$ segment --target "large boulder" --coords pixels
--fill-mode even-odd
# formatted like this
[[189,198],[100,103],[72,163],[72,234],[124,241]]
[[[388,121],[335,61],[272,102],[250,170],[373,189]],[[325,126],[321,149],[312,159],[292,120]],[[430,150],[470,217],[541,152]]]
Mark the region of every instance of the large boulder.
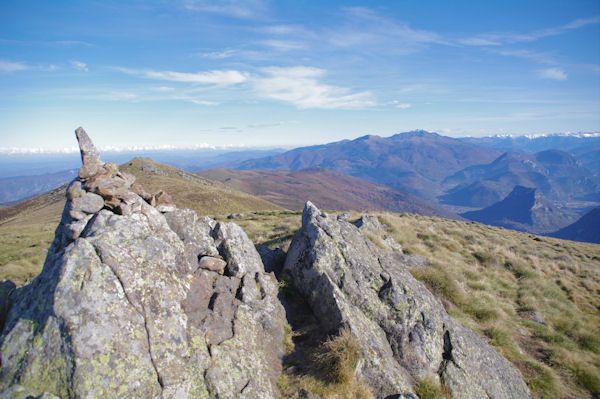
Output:
[[[199,220],[194,212],[173,208],[164,214],[129,189],[132,183],[111,165],[102,164],[85,132],[78,130],[84,163],[90,165],[71,186],[64,213],[41,273],[32,283],[13,292],[8,299],[10,307],[0,338],[0,391],[4,397],[59,397],[63,398],[98,397],[175,398],[278,398],[276,379],[281,372],[282,341],[285,318],[283,309],[277,298],[278,288],[274,275],[265,273],[259,256],[242,230],[229,224],[215,232],[216,222],[209,219]],[[207,256],[223,258],[226,265],[221,272],[200,267],[199,260]],[[113,192],[105,195],[103,209],[98,209],[103,187]],[[94,179],[98,184],[86,184]]]
[[[327,215],[308,202],[304,209],[301,228],[294,237],[289,249],[283,272],[291,279],[298,290],[306,297],[321,325],[332,335],[345,326],[358,338],[365,359],[357,374],[374,389],[379,399],[392,395],[415,393],[413,387],[417,381],[427,378],[437,378],[444,388],[455,398],[530,398],[530,393],[519,372],[477,334],[459,324],[446,313],[441,303],[419,282],[408,271],[406,256],[378,248],[354,224]],[[373,228],[379,228],[373,220],[369,225]]]

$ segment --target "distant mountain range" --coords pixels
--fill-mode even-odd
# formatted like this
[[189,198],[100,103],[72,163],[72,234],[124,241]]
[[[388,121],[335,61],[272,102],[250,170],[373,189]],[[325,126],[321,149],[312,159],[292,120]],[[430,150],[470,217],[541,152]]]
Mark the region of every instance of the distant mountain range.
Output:
[[533,153],[551,149],[561,149],[568,152],[579,149],[583,146],[587,147],[600,145],[600,132],[595,132],[591,133],[575,133],[540,135],[506,136],[468,137],[459,138],[459,140],[473,144],[490,148],[504,152],[520,152]]
[[476,207],[485,207],[505,197],[516,185],[520,185],[537,188],[548,198],[555,201],[566,202],[573,199],[583,199],[600,191],[600,177],[583,167],[581,162],[572,155],[558,150],[547,150],[534,154],[529,154],[509,152],[503,154],[491,163],[472,166],[462,170],[446,178],[443,182],[445,186],[452,187],[447,194],[440,197],[441,202],[453,205]]
[[[590,210],[600,206],[600,134],[554,135],[539,137],[496,137],[456,139],[420,130],[384,137],[371,135],[315,146],[303,147],[284,152],[280,150],[223,152],[176,151],[161,155],[161,162],[184,166],[188,171],[220,167],[230,168],[211,171],[204,175],[224,183],[221,189],[242,191],[284,207],[299,209],[308,195],[321,207],[340,210],[356,209],[367,210],[376,209],[397,212],[410,212],[456,218],[456,212],[505,226],[534,233],[557,231]],[[0,185],[0,202],[6,202],[55,187],[74,177],[61,172],[64,180],[58,181],[61,173],[15,178],[6,176]],[[24,165],[21,155],[14,165],[5,159],[0,159],[1,173],[17,173]],[[516,213],[531,209],[530,220],[524,221],[507,213],[510,204],[514,204]],[[517,186],[534,189],[533,199],[523,200],[525,194]],[[197,193],[188,192],[189,204],[202,197]],[[160,174],[152,179],[162,179]]]
[[370,135],[351,140],[347,140],[316,146],[299,148],[274,156],[242,162],[236,169],[289,170],[298,170],[313,167],[320,167],[392,187],[426,199],[433,199],[442,193],[442,181],[448,176],[460,170],[470,166],[489,163],[500,155],[499,151],[464,142],[459,140],[420,130],[395,135],[388,138]]
[[595,208],[583,216],[574,223],[557,231],[547,234],[553,237],[575,241],[587,242],[600,244],[600,208]]
[[561,211],[555,207],[553,203],[547,200],[538,189],[520,186],[516,186],[506,198],[486,208],[476,211],[472,211],[461,214],[465,218],[490,225],[503,227],[520,231],[525,231],[536,234],[542,234],[551,232],[567,225],[572,221]]
[[25,176],[9,177],[0,179],[0,203],[7,203],[36,195],[56,188],[71,180],[77,176],[77,169],[73,169],[47,174],[32,176]]
[[459,140],[470,143],[504,152],[512,152],[535,153],[552,149],[558,149],[573,154],[584,164],[582,165],[594,173],[600,173],[600,132],[588,133],[554,134],[538,136],[509,136],[471,137],[460,138]]
[[372,183],[355,177],[344,175],[322,168],[311,168],[298,171],[233,170],[225,169],[213,169],[196,173],[208,179],[218,181],[237,190],[245,192],[292,210],[301,210],[308,200],[324,209],[333,210],[350,210],[387,211],[399,213],[405,212],[456,219],[460,219],[458,215],[441,207],[407,193],[385,186]]

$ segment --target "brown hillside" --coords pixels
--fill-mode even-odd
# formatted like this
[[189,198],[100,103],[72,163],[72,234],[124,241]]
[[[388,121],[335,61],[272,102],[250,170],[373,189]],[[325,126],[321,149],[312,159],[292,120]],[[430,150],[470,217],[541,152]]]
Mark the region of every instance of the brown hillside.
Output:
[[205,171],[197,172],[198,175],[221,182],[232,188],[254,195],[289,209],[301,210],[308,199],[323,209],[350,211],[351,210],[372,211],[408,212],[424,215],[460,219],[457,215],[442,208],[412,195],[386,186],[376,184],[354,177],[337,173],[327,169],[319,168],[311,168],[297,171],[212,169]]

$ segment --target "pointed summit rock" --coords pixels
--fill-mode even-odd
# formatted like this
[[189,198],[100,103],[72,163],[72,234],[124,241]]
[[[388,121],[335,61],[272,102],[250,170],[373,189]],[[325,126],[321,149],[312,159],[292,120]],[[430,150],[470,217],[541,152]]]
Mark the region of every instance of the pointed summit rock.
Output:
[[75,132],[79,146],[83,165],[79,172],[79,177],[84,178],[94,175],[104,163],[100,160],[100,156],[99,152],[83,128],[79,127]]
[[349,329],[359,343],[364,360],[359,364],[355,374],[375,390],[377,398],[412,396],[416,382],[425,378],[436,378],[453,398],[469,399],[490,398],[531,398],[530,392],[520,373],[477,334],[461,325],[448,315],[440,301],[408,272],[409,260],[405,255],[379,248],[370,241],[360,228],[349,222],[326,214],[309,202],[304,209],[301,228],[293,238],[282,273],[286,275],[308,302],[314,314],[325,331],[335,334],[342,329]]
[[[67,203],[41,273],[28,285],[11,292],[7,300],[8,313],[0,328],[0,397],[88,398],[111,397],[136,398],[278,398],[276,379],[280,375],[285,312],[277,299],[278,287],[274,274],[267,274],[254,247],[243,231],[230,225],[222,226],[210,219],[199,220],[195,212],[175,208],[163,213],[130,189],[134,179],[119,171],[117,164],[102,164],[95,148],[83,130],[77,129],[84,165],[99,165],[96,173],[73,181],[67,192]],[[205,266],[207,256],[222,261],[219,268]]]

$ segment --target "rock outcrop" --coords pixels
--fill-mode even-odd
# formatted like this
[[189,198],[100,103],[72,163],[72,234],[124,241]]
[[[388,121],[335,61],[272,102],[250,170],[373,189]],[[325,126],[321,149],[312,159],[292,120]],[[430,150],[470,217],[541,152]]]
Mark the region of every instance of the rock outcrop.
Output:
[[[419,282],[408,272],[406,260],[403,256],[377,247],[354,225],[344,220],[328,216],[308,202],[302,215],[302,227],[293,238],[282,273],[287,274],[301,294],[306,297],[321,325],[333,335],[343,327],[349,328],[359,341],[364,358],[356,374],[374,389],[378,398],[393,397],[388,395],[411,394],[416,381],[426,378],[436,377],[453,398],[530,398],[530,393],[519,372],[514,368],[478,335],[455,321],[446,313],[441,303]],[[377,228],[376,220],[363,219],[358,225],[362,227]]]
[[82,128],[76,130],[84,166],[67,190],[67,202],[41,274],[30,284],[11,293],[7,301],[9,308],[0,337],[0,391],[3,397],[53,397],[70,398],[87,397],[186,398],[276,398],[278,394],[275,381],[281,371],[282,341],[285,319],[283,309],[277,298],[278,285],[273,274],[265,273],[260,257],[244,232],[234,223],[219,223],[207,218],[200,220],[193,211],[177,209],[166,193],[150,195],[134,184],[134,177],[120,172],[116,163],[102,163],[97,150]]

